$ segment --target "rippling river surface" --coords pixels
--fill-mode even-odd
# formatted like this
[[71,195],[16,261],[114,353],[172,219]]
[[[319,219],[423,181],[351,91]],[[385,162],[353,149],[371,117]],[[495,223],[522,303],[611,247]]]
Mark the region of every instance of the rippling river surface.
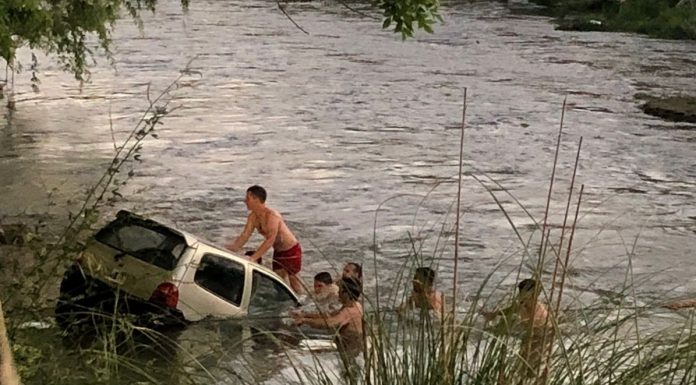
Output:
[[[219,244],[238,234],[245,220],[244,191],[250,184],[261,184],[269,190],[269,205],[280,211],[301,240],[305,254],[302,276],[308,283],[316,272],[341,266],[347,259],[365,263],[367,291],[372,291],[377,280],[388,286],[410,250],[409,235],[423,244],[423,254],[437,266],[440,289],[451,290],[453,228],[463,91],[468,89],[463,171],[496,179],[540,221],[544,211],[563,100],[567,96],[564,133],[551,212],[552,238],[558,240],[578,140],[583,137],[577,183],[586,185],[571,260],[570,283],[581,292],[618,287],[625,278],[630,253],[636,278],[650,282],[638,288],[647,300],[676,287],[676,295],[695,294],[696,204],[696,126],[676,125],[642,114],[635,94],[696,94],[696,43],[650,39],[633,35],[555,31],[547,18],[516,15],[501,5],[482,3],[443,6],[446,24],[408,41],[379,29],[379,21],[363,18],[339,6],[316,3],[288,5],[288,11],[309,34],[305,35],[287,20],[272,1],[195,1],[185,16],[175,2],[162,2],[156,14],[145,14],[143,31],[127,19],[119,22],[113,37],[114,68],[101,56],[83,88],[50,59],[39,57],[40,93],[31,91],[29,71],[15,75],[17,110],[0,121],[0,216],[45,212],[51,189],[59,208],[95,181],[115,152],[108,119],[110,110],[117,140],[123,140],[146,105],[147,83],[154,94],[173,80],[190,59],[203,76],[186,78],[189,86],[175,91],[173,103],[182,107],[164,120],[158,138],[146,141],[142,159],[118,206],[164,219]],[[520,242],[488,192],[469,175],[463,180],[459,280],[463,292],[475,292],[485,276],[503,259],[495,280],[512,285],[515,276],[504,278],[520,264]],[[532,233],[531,221],[504,191],[495,191],[525,239]],[[28,69],[29,51],[20,52]]]

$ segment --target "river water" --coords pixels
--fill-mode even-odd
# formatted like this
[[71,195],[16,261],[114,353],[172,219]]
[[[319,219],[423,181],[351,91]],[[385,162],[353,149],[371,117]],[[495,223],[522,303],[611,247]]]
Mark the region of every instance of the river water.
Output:
[[[578,140],[583,138],[575,195],[580,184],[586,185],[571,259],[570,282],[580,296],[623,285],[630,255],[640,295],[646,300],[696,293],[694,254],[696,247],[696,126],[679,125],[644,115],[635,94],[696,94],[696,43],[650,39],[636,35],[555,31],[547,18],[514,14],[498,3],[448,3],[441,9],[446,20],[432,35],[423,34],[406,41],[379,28],[380,22],[362,17],[336,4],[302,3],[288,5],[288,12],[309,34],[301,32],[269,1],[195,1],[185,16],[176,2],[162,2],[156,14],[143,15],[144,30],[127,20],[119,21],[113,37],[113,66],[100,56],[89,81],[81,87],[54,61],[39,55],[40,92],[31,91],[29,70],[15,76],[17,110],[0,120],[0,215],[11,218],[46,211],[50,200],[59,204],[48,209],[59,217],[101,173],[115,151],[108,118],[111,111],[117,141],[123,139],[145,107],[148,82],[153,93],[167,85],[194,56],[192,67],[203,75],[187,77],[187,87],[174,91],[173,103],[182,107],[164,120],[158,139],[147,140],[141,158],[118,206],[167,220],[219,244],[238,234],[245,219],[244,190],[253,183],[269,189],[269,205],[280,210],[303,244],[305,255],[302,277],[309,282],[317,271],[338,268],[348,259],[365,263],[367,291],[372,293],[377,281],[388,287],[410,252],[409,235],[420,245],[427,262],[436,264],[441,290],[451,290],[454,269],[451,261],[463,90],[468,88],[463,170],[496,179],[540,221],[543,217],[563,99],[567,98],[564,132],[551,211],[552,239],[557,243]],[[520,243],[490,194],[469,175],[463,179],[459,277],[462,293],[473,293],[499,262],[493,281],[513,285],[522,254]],[[531,221],[503,190],[494,191],[526,239],[532,233]],[[29,50],[19,53],[26,69],[29,65]]]

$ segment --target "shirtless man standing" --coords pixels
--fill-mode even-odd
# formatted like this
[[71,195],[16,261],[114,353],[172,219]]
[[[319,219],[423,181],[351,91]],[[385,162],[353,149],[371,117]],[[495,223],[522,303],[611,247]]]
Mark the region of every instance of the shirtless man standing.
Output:
[[274,252],[272,267],[277,274],[287,281],[296,293],[301,293],[303,288],[302,282],[297,275],[301,269],[302,250],[297,239],[287,226],[279,213],[265,205],[267,194],[265,189],[257,185],[248,188],[246,192],[245,203],[250,212],[245,226],[241,234],[232,242],[226,245],[226,248],[234,252],[239,251],[245,244],[255,229],[266,239],[248,258],[252,261],[258,263],[266,252],[272,247]]

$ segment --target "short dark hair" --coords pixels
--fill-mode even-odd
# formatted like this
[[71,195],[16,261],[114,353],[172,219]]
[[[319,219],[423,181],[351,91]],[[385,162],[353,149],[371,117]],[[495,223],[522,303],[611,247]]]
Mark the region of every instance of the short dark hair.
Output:
[[537,281],[528,278],[521,281],[517,285],[519,292],[528,292],[536,289],[537,285]]
[[265,203],[265,202],[267,198],[267,194],[266,190],[262,187],[258,185],[253,185],[247,189],[247,192],[250,193],[256,197],[262,202],[260,203]]
[[314,276],[314,280],[328,285],[333,283],[332,275],[328,272],[320,272]]
[[351,300],[357,301],[362,293],[362,287],[361,283],[352,277],[342,278],[339,282],[339,287],[343,290]]
[[423,284],[430,286],[433,286],[436,274],[434,270],[428,267],[421,267],[415,269],[414,279],[417,280]]
[[362,269],[362,265],[358,263],[354,262],[348,262],[347,265],[349,265],[353,266],[354,270],[356,271],[357,275],[361,280],[363,276]]

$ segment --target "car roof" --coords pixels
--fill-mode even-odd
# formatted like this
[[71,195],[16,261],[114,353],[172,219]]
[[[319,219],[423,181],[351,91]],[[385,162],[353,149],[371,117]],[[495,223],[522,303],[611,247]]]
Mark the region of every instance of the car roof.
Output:
[[157,220],[150,218],[144,217],[140,215],[127,210],[119,210],[116,216],[118,220],[119,219],[126,217],[135,219],[140,222],[160,227],[164,227],[168,230],[173,232],[183,237],[185,242],[186,242],[187,246],[193,246],[201,240],[197,237],[187,232],[178,229],[170,223],[163,219],[157,218]]
[[244,265],[249,264],[253,264],[256,269],[268,274],[272,275],[274,277],[279,278],[275,272],[267,267],[263,265],[253,262],[234,253],[226,249],[207,241],[199,239],[199,242],[211,248],[215,249],[218,253],[222,254],[226,257],[233,259]]
[[121,218],[127,216],[144,222],[148,222],[155,225],[165,227],[169,230],[182,236],[189,247],[194,247],[197,243],[201,243],[213,249],[218,253],[226,257],[234,260],[244,265],[253,264],[256,269],[261,271],[272,277],[285,285],[288,290],[295,296],[295,300],[299,301],[296,294],[293,291],[273,270],[263,265],[250,261],[247,259],[237,255],[232,252],[213,243],[184,231],[178,229],[170,224],[167,224],[168,221],[159,219],[155,220],[133,213],[127,210],[120,210],[117,214],[117,218]]

